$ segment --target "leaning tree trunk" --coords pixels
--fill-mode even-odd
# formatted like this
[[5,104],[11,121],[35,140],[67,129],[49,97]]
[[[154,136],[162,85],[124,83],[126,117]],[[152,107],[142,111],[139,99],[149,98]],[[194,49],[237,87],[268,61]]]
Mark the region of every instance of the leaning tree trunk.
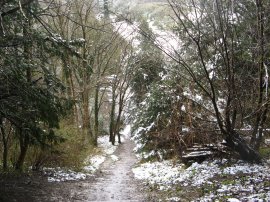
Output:
[[235,131],[234,131],[230,134],[228,134],[225,140],[226,140],[226,145],[234,151],[238,153],[242,159],[249,162],[260,163],[261,163],[261,159],[262,160],[258,152],[248,145],[246,141],[242,138],[240,134]]

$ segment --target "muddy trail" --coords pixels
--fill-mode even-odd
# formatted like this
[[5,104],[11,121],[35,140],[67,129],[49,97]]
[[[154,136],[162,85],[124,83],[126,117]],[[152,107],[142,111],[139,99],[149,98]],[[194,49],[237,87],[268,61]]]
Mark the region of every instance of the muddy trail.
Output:
[[30,175],[18,176],[2,176],[0,179],[0,201],[10,202],[8,201],[27,202],[47,202],[56,201],[58,202],[77,201],[128,201],[132,202],[157,201],[145,191],[147,188],[134,179],[132,171],[132,167],[136,164],[137,160],[135,155],[132,151],[134,146],[132,141],[127,140],[118,147],[114,154],[120,159],[115,162],[110,158],[108,157],[94,176],[90,177],[83,181],[54,183],[47,182],[47,178],[40,176],[40,174],[36,173]]
[[134,179],[133,174],[131,169],[137,161],[136,157],[132,151],[134,146],[130,139],[121,144],[118,148],[114,154],[120,159],[114,163],[110,157],[103,163],[101,168],[98,174],[95,179],[94,183],[91,184],[83,183],[81,188],[79,192],[77,192],[77,197],[83,197],[78,200],[87,201],[147,201],[144,194],[143,195],[142,190],[139,190],[139,186],[138,182]]

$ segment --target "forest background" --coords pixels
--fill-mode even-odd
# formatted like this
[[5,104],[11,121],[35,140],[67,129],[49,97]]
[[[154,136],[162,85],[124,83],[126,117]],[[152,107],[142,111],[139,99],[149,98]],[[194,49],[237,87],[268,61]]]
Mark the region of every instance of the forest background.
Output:
[[73,1],[43,0],[2,0],[0,4],[0,104],[1,165],[3,170],[22,170],[30,166],[35,169],[50,165],[80,169],[85,158],[91,153],[97,153],[98,137],[106,135],[111,143],[121,142],[121,130],[128,122],[133,124],[134,138],[141,143],[140,152],[149,152],[148,158],[183,158],[184,152],[195,144],[218,144],[223,141],[229,151],[226,155],[258,163],[270,153],[266,141],[269,129],[269,97],[268,93],[269,43],[270,32],[269,25],[269,2],[260,0],[221,1],[194,0],[180,1],[175,0],[161,1],[140,1],[124,3],[120,1],[93,1],[83,0]]

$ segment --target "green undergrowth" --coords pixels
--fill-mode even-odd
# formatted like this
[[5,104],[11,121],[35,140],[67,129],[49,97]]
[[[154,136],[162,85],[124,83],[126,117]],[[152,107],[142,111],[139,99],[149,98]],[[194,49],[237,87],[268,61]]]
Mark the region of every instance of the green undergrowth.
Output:
[[204,193],[200,187],[196,187],[190,186],[185,187],[175,184],[177,185],[173,185],[168,189],[164,190],[160,190],[158,185],[147,185],[147,194],[149,198],[155,201],[155,199],[158,199],[160,201],[174,201],[173,198],[176,197],[181,199],[181,202],[188,202],[196,199],[204,195]]
[[[2,169],[2,156],[0,156],[0,174],[10,173],[15,174],[16,172],[23,173],[28,173],[29,170],[40,170],[44,167],[59,167],[69,169],[76,171],[80,171],[85,165],[85,160],[90,156],[101,153],[101,151],[90,143],[89,139],[86,139],[86,134],[81,130],[76,127],[71,121],[67,120],[61,120],[59,129],[55,129],[55,134],[58,136],[60,141],[54,142],[46,142],[46,144],[41,145],[36,143],[29,146],[22,170],[18,171],[15,171],[15,164],[20,150],[19,141],[15,138],[11,140],[12,142],[11,146],[9,146],[8,157],[8,168],[5,170]],[[0,152],[3,152],[0,146]]]
[[39,169],[43,167],[58,167],[69,168],[77,171],[81,170],[84,165],[85,160],[88,156],[96,154],[100,152],[99,150],[89,143],[89,141],[85,140],[85,136],[82,131],[77,129],[77,127],[67,121],[61,121],[60,128],[56,130],[56,134],[63,138],[63,142],[49,146],[51,147],[40,149],[42,148],[34,147],[30,148],[28,155],[27,162],[35,169]]
[[[244,185],[247,180],[249,175],[247,174],[239,173],[234,175],[226,174],[217,175],[210,179],[208,180],[212,182],[213,183],[209,184],[207,183],[200,186],[182,186],[182,184],[175,184],[171,185],[168,189],[162,189],[162,186],[155,184],[154,185],[150,184],[146,184],[147,189],[146,189],[148,194],[150,198],[157,198],[161,200],[162,201],[174,201],[173,198],[176,197],[182,202],[191,201],[195,200],[195,201],[201,197],[202,197],[213,194],[217,195],[217,196],[214,200],[222,201],[226,201],[233,196],[229,195],[227,196],[225,195],[219,195],[218,190],[218,189],[224,185],[229,186],[240,184]],[[266,181],[262,183],[264,183],[264,187],[268,187],[270,186],[270,182]]]
[[262,158],[266,159],[270,159],[270,146],[266,147],[264,147],[260,148],[260,151],[259,152],[262,157]]

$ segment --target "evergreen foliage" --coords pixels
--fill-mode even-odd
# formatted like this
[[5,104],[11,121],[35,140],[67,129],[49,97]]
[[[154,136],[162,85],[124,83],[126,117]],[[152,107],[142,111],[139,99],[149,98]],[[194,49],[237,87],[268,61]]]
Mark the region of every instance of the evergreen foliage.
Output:
[[[95,1],[84,0],[63,2],[59,1],[45,2],[29,0],[12,0],[0,2],[0,128],[3,168],[7,170],[11,148],[15,154],[14,167],[22,170],[28,149],[33,146],[43,150],[63,141],[62,136],[77,138],[76,145],[84,146],[97,145],[99,135],[109,134],[111,143],[115,144],[116,135],[121,143],[120,132],[124,120],[123,115],[127,109],[128,101],[134,110],[134,130],[137,130],[137,136],[142,142],[144,151],[153,151],[158,158],[174,154],[181,155],[183,151],[195,143],[208,144],[226,140],[228,147],[239,153],[243,159],[260,163],[258,152],[262,145],[264,129],[269,127],[269,97],[268,74],[270,53],[269,48],[270,29],[269,24],[269,3],[261,0],[254,1],[246,0],[235,1],[185,0],[169,0],[164,13],[172,14],[170,18],[163,17],[170,25],[152,22],[155,18],[161,20],[160,14],[165,3],[157,4],[158,12],[136,17],[140,21],[136,40],[141,41],[137,48],[132,46],[119,31],[121,30],[120,22],[124,16],[110,17],[111,4],[109,0],[102,1],[101,18],[97,12],[101,10]],[[172,27],[171,36],[175,36],[180,46],[170,51],[159,44],[161,36],[156,36],[158,30],[156,24],[163,29]],[[60,131],[66,131],[64,127],[59,129],[59,122],[70,123],[74,135],[60,135]],[[133,26],[128,19],[127,26]],[[148,3],[148,11],[153,8]],[[248,129],[247,135],[241,132]],[[17,144],[20,148],[14,149]]]
[[[45,39],[49,37],[44,35],[41,30],[38,30],[30,26],[37,23],[34,12],[35,13],[41,10],[37,3],[28,2],[23,8],[16,10],[18,4],[4,4],[3,10],[7,9],[6,13],[3,17],[2,26],[6,34],[2,37],[3,43],[3,47],[1,47],[0,72],[0,111],[2,134],[3,139],[4,139],[7,122],[11,124],[15,135],[14,137],[18,139],[20,143],[20,152],[15,166],[18,170],[22,168],[29,145],[38,145],[42,148],[63,140],[55,134],[53,129],[59,127],[60,117],[65,114],[69,107],[69,102],[61,96],[64,88],[60,81],[54,73],[50,71],[51,62],[49,58],[55,56],[55,52],[50,51],[48,43]],[[2,164],[7,166],[7,161]],[[54,41],[49,44],[53,46]],[[13,40],[8,40],[13,37]]]
[[148,24],[149,23],[144,20],[143,19],[139,27],[141,34],[139,38],[140,42],[139,48],[139,52],[136,57],[136,62],[134,66],[135,71],[133,72],[132,83],[132,87],[135,93],[135,102],[140,103],[144,98],[146,93],[149,91],[151,84],[159,81],[164,71],[164,65],[163,56],[161,52],[155,45],[153,42],[155,39],[154,35],[151,30]]
[[[263,128],[267,126],[266,121],[268,117],[268,77],[268,47],[266,41],[269,29],[264,18],[268,4],[261,1],[252,2],[246,1],[237,2],[233,1],[183,1],[173,0],[168,2],[174,14],[175,26],[174,30],[181,42],[179,49],[170,53],[163,48],[163,52],[170,56],[171,61],[166,62],[166,75],[172,83],[178,83],[180,87],[172,86],[168,88],[177,91],[180,101],[177,106],[178,117],[170,120],[179,120],[177,129],[171,124],[166,124],[158,128],[161,113],[169,110],[172,116],[174,107],[172,103],[169,108],[163,109],[163,85],[158,85],[157,80],[148,83],[135,74],[135,80],[138,85],[134,89],[136,94],[141,89],[145,89],[141,95],[147,95],[155,100],[158,104],[152,105],[151,99],[146,98],[144,107],[140,108],[139,114],[136,118],[141,139],[145,137],[145,143],[150,143],[159,133],[159,138],[163,131],[169,131],[157,142],[161,143],[168,137],[173,136],[180,142],[176,150],[181,151],[195,143],[219,142],[224,138],[227,142],[227,146],[239,154],[243,159],[254,162],[260,162],[261,159],[257,151],[262,141]],[[143,83],[148,85],[156,83],[156,92],[160,92],[159,97],[153,94],[152,88],[142,87]],[[150,42],[155,40],[150,31],[148,35],[143,34]],[[241,129],[250,127],[248,134],[242,134]],[[142,102],[146,96],[141,96],[138,103]],[[139,69],[138,74],[145,75],[143,70]],[[163,117],[163,123],[167,123],[167,117]],[[144,63],[146,67],[150,69],[150,65]],[[151,55],[152,48],[147,49]],[[243,140],[251,138],[250,142]],[[171,97],[169,92],[166,96]],[[140,125],[145,129],[139,128]],[[176,65],[168,65],[168,63]],[[151,106],[158,106],[157,108]]]

